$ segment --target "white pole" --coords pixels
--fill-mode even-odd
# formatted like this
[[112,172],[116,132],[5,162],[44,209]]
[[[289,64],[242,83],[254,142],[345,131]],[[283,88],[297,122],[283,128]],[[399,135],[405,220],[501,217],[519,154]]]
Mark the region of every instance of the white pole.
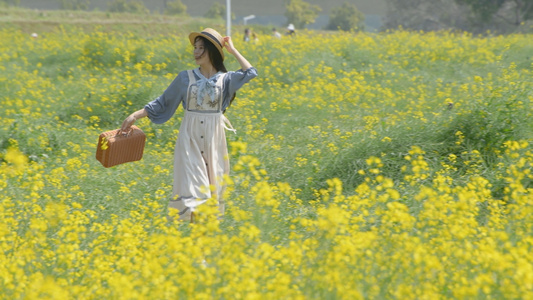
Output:
[[255,15],[248,15],[250,16],[243,17],[243,21],[244,25],[246,25],[248,20],[255,18]]
[[227,36],[231,36],[231,0],[226,0],[227,14],[227,20],[226,24],[227,28],[226,33]]

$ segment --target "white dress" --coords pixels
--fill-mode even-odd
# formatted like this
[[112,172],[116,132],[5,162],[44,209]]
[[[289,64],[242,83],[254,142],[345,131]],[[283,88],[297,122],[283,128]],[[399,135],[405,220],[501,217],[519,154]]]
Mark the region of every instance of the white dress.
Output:
[[169,204],[169,208],[179,210],[180,218],[190,221],[191,213],[199,205],[211,198],[219,203],[219,210],[223,214],[225,209],[222,197],[225,186],[222,180],[224,175],[229,174],[229,160],[227,150],[225,129],[233,130],[223,112],[229,105],[235,93],[245,84],[257,76],[257,70],[253,67],[245,70],[230,71],[226,73],[218,73],[207,80],[198,69],[180,72],[163,94],[145,105],[145,109],[151,121],[157,124],[165,123],[173,116],[179,105],[183,105],[185,113],[181,125],[175,151],[173,196]]
[[225,73],[220,74],[214,86],[214,94],[210,95],[206,93],[202,99],[198,98],[198,83],[192,71],[188,70],[189,84],[187,91],[186,107],[175,148],[173,197],[169,204],[169,208],[179,209],[180,219],[189,220],[196,207],[204,203],[211,198],[218,202],[220,214],[224,214],[225,206],[222,198],[225,187],[223,177],[229,174],[230,167],[226,141],[225,129],[233,130],[228,120],[224,115],[222,109],[222,90]]

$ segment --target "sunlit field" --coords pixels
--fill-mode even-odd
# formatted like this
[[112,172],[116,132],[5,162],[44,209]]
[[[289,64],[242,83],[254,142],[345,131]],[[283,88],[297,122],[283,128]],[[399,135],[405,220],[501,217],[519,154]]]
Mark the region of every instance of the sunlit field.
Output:
[[[465,33],[423,33],[399,31],[379,34],[299,32],[298,37],[276,40],[261,34],[258,43],[243,43],[238,31],[234,37],[237,48],[258,70],[259,76],[240,90],[226,114],[238,133],[227,132],[232,169],[228,182],[226,216],[217,220],[215,202],[203,206],[194,225],[168,219],[167,205],[172,189],[172,167],[174,146],[183,112],[181,108],[168,123],[157,125],[144,118],[136,123],[148,137],[143,160],[106,169],[94,158],[99,133],[118,128],[125,117],[162,93],[179,71],[196,67],[186,34],[144,35],[132,32],[83,31],[71,26],[42,34],[36,39],[17,29],[0,29],[0,294],[2,299],[505,299],[533,299],[533,105],[532,35],[475,36]],[[229,55],[225,66],[235,71],[239,64]]]

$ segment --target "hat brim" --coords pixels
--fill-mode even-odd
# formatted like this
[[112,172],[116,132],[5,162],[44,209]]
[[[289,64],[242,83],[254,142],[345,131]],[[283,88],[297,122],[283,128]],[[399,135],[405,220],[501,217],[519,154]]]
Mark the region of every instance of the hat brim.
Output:
[[193,32],[189,34],[189,38],[191,45],[195,46],[194,45],[196,38],[200,36],[205,38],[211,42],[218,50],[221,55],[223,61],[224,59],[224,52],[222,48],[222,46],[218,40],[213,37],[215,36],[213,36],[207,32]]

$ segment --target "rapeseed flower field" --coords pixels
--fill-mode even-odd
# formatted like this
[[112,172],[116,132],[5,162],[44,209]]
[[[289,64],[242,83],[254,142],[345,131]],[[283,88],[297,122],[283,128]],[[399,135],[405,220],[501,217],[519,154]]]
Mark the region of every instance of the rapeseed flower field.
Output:
[[[167,219],[167,204],[171,193],[173,149],[183,110],[162,126],[143,119],[136,124],[148,135],[143,160],[105,169],[94,158],[99,133],[118,128],[126,116],[163,92],[180,70],[194,68],[191,48],[185,34],[144,36],[129,32],[85,31],[61,28],[33,38],[18,30],[0,29],[0,74],[0,290],[2,299],[503,299],[533,299],[533,121],[532,35],[482,36],[451,32],[425,33],[398,31],[377,34],[301,32],[296,38],[273,39],[263,35],[257,43],[244,44],[235,36],[236,46],[259,70],[259,77],[241,89],[227,114],[238,134],[228,134],[232,170],[226,194],[227,212],[223,219],[216,219],[216,205],[203,205],[196,223],[187,224]],[[228,69],[237,69],[237,61],[227,60]]]

